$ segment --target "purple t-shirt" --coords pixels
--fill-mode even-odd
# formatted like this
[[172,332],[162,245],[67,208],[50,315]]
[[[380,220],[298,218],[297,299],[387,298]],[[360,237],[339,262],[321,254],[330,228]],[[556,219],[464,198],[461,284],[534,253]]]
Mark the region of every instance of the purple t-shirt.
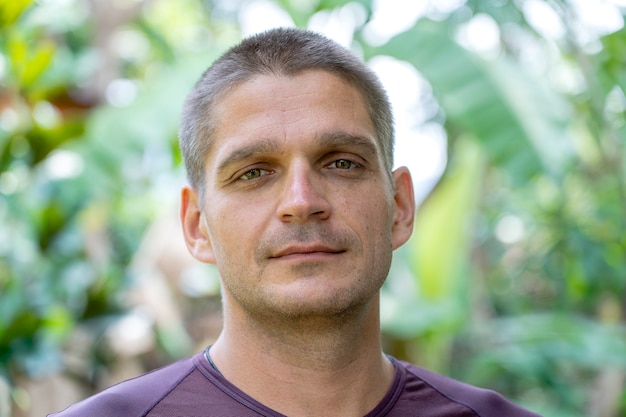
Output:
[[[253,399],[233,385],[211,366],[203,354],[199,353],[191,357],[130,380],[117,384],[58,413],[51,414],[50,417],[243,417],[285,417]],[[538,417],[538,415],[525,410],[510,402],[495,392],[474,387],[428,371],[408,363],[395,360],[395,373],[392,385],[383,400],[365,417]]]

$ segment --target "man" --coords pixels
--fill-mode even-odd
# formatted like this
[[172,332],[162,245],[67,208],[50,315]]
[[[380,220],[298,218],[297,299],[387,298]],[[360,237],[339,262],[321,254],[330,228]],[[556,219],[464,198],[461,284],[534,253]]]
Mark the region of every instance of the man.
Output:
[[379,324],[379,290],[388,274],[393,250],[405,243],[412,232],[415,207],[410,173],[403,167],[392,172],[393,132],[390,105],[378,80],[365,64],[340,46],[317,34],[295,29],[276,29],[250,38],[228,51],[205,72],[187,99],[182,116],[180,139],[191,185],[182,190],[181,217],[186,243],[192,255],[201,261],[216,264],[222,278],[224,329],[215,344],[193,357],[113,387],[56,415],[61,416],[150,416],[316,416],[529,417],[537,415],[519,408],[495,393],[471,387],[382,354]]

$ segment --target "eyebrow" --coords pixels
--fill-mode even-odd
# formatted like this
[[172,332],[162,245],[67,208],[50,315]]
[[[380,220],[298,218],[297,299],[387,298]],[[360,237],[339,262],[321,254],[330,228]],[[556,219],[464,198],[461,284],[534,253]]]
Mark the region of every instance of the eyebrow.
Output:
[[262,139],[249,145],[236,149],[225,157],[219,164],[217,168],[218,174],[224,171],[229,166],[253,157],[256,155],[272,153],[278,151],[278,145],[275,141],[268,139]]
[[318,142],[324,147],[331,148],[340,148],[357,147],[362,149],[367,153],[376,156],[378,155],[379,151],[376,140],[372,138],[358,134],[354,134],[343,131],[332,131],[323,133],[317,137]]

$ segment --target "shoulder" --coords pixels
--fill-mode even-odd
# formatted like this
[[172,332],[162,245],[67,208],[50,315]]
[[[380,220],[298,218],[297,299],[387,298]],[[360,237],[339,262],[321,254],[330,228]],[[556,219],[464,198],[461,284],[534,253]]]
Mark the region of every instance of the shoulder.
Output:
[[143,417],[163,398],[167,395],[187,376],[195,369],[193,358],[187,358],[164,367],[112,386],[58,413],[52,414],[48,417],[76,417],[80,416],[101,417],[116,417],[120,416],[131,417]]
[[476,387],[427,370],[403,361],[397,361],[406,371],[407,375],[405,389],[414,393],[421,392],[428,392],[432,395],[437,397],[443,402],[456,405],[460,409],[464,409],[470,414],[462,414],[480,417],[540,417],[539,415],[524,409],[505,398],[500,394],[494,391]]

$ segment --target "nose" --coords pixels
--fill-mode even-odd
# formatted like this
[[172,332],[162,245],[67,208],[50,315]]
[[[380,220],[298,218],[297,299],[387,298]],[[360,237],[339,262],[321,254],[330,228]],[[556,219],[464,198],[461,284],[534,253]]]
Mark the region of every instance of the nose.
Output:
[[292,165],[285,175],[283,187],[277,209],[277,215],[282,221],[303,223],[307,221],[327,219],[330,214],[330,204],[326,198],[323,182],[317,173],[306,163],[299,162]]

